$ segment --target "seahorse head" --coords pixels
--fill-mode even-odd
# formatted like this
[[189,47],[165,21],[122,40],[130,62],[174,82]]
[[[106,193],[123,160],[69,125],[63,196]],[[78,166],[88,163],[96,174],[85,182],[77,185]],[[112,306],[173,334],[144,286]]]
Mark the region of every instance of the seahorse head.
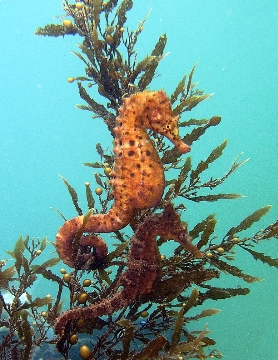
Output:
[[142,114],[145,122],[145,127],[155,132],[165,136],[176,146],[180,153],[186,153],[190,151],[190,147],[183,142],[180,137],[178,131],[178,116],[174,116],[172,111],[171,104],[167,96],[164,91],[160,90],[161,91],[146,92],[146,102],[142,112],[145,114]]

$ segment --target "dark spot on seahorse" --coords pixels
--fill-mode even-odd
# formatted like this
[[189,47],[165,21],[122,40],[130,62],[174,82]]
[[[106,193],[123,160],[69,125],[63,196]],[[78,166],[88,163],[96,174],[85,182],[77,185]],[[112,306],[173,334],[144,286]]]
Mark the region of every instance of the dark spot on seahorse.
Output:
[[146,150],[146,155],[149,156],[151,155],[151,152],[148,150]]
[[136,145],[135,144],[135,141],[133,140],[129,140],[129,144],[132,146]]
[[128,152],[128,156],[132,156],[136,153],[132,150]]

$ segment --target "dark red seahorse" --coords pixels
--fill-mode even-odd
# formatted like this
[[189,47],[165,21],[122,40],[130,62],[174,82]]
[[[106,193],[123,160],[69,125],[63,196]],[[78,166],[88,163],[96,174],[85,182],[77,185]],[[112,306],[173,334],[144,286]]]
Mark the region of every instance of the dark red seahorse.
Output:
[[[93,214],[86,223],[83,229],[85,233],[91,233],[98,232],[103,233],[116,231],[126,226],[133,217],[136,210],[151,208],[159,203],[163,194],[165,183],[163,166],[159,157],[147,132],[147,128],[165,136],[174,144],[181,153],[190,152],[190,147],[182,142],[178,134],[178,117],[173,115],[170,102],[164,91],[145,91],[134,94],[123,100],[123,104],[119,110],[119,114],[116,120],[114,147],[115,159],[114,170],[111,174],[110,184],[113,188],[114,204],[107,214]],[[61,260],[73,268],[76,262],[72,245],[78,231],[83,226],[84,216],[79,216],[64,223],[56,237],[56,247]],[[96,237],[93,235],[81,237],[79,244],[89,247],[96,247],[101,255],[105,253],[106,248],[104,243],[95,246]],[[89,257],[84,253],[84,262]]]
[[[55,332],[63,338],[65,327],[70,321],[74,321],[80,319],[93,319],[100,316],[110,314],[130,304],[137,296],[150,293],[154,288],[154,284],[160,273],[160,256],[155,237],[160,236],[165,240],[174,240],[180,243],[184,248],[192,253],[196,257],[200,258],[204,255],[191,243],[187,233],[187,229],[182,223],[179,216],[175,211],[172,204],[166,205],[162,214],[156,214],[151,216],[140,225],[131,240],[131,249],[126,271],[121,276],[119,280],[118,286],[123,288],[110,298],[104,299],[100,302],[81,307],[77,307],[65,312],[56,319],[55,326]],[[64,342],[64,339],[59,341]]]

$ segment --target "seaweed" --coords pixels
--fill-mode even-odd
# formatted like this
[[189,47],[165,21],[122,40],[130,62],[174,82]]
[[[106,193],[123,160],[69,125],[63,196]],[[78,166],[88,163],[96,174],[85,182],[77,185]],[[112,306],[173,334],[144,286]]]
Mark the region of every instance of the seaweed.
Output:
[[82,209],[79,207],[78,202],[78,196],[76,191],[75,190],[68,182],[64,177],[60,176],[62,179],[64,183],[67,187],[73,202],[75,208],[79,215],[82,215]]
[[[58,274],[56,267],[60,258],[50,256],[41,261],[41,252],[50,254],[53,250],[51,242],[27,237],[18,239],[13,250],[6,251],[11,260],[1,260],[0,265],[0,326],[2,333],[0,348],[0,359],[31,359],[35,351],[44,345],[53,351],[56,345],[64,359],[75,358],[78,345],[82,359],[202,359],[222,357],[206,327],[198,329],[197,320],[218,314],[221,310],[203,307],[207,300],[217,300],[246,295],[251,291],[248,287],[225,287],[223,277],[230,276],[249,284],[261,279],[248,274],[232,263],[235,258],[237,248],[241,249],[243,254],[270,266],[278,268],[278,259],[253,249],[261,242],[278,238],[278,220],[251,235],[251,227],[270,211],[270,206],[265,206],[249,215],[228,230],[221,240],[217,236],[217,214],[210,214],[194,225],[192,219],[187,230],[192,243],[203,255],[198,258],[178,244],[165,256],[162,250],[165,239],[161,238],[156,241],[160,257],[158,277],[151,292],[139,294],[134,299],[119,310],[93,320],[81,318],[66,325],[61,337],[57,338],[53,331],[56,319],[63,309],[84,308],[90,304],[104,302],[119,291],[119,280],[128,267],[133,235],[141,225],[157,214],[164,212],[171,201],[175,205],[174,212],[179,214],[193,202],[197,203],[236,199],[243,195],[235,193],[212,192],[218,187],[247,161],[236,158],[225,174],[220,177],[207,176],[209,167],[224,155],[227,139],[217,146],[193,168],[191,155],[182,160],[176,148],[170,150],[163,136],[150,134],[157,151],[164,165],[166,179],[164,196],[155,208],[137,211],[130,223],[130,230],[118,230],[108,235],[114,240],[106,256],[100,259],[93,253],[88,263],[80,268],[78,260],[82,247],[81,241],[86,224],[92,212],[106,213],[113,198],[112,189],[108,182],[113,166],[113,155],[110,149],[104,149],[100,143],[96,143],[96,153],[99,157],[99,161],[84,163],[89,169],[93,167],[95,188],[89,182],[85,183],[86,210],[80,206],[77,191],[65,178],[61,176],[78,216],[85,216],[72,245],[77,260],[72,271],[62,268]],[[79,109],[93,112],[93,117],[102,119],[113,137],[115,122],[124,98],[148,88],[157,74],[158,66],[166,55],[167,35],[161,35],[151,51],[142,59],[138,61],[137,41],[150,14],[143,19],[134,31],[127,27],[128,12],[132,10],[133,4],[132,0],[88,1],[72,3],[67,0],[63,0],[65,16],[61,17],[61,23],[47,25],[36,30],[35,35],[55,37],[73,35],[80,37],[79,52],[73,52],[85,66],[84,75],[68,78],[69,83],[77,83],[80,98],[86,103],[77,105]],[[197,63],[188,74],[184,75],[169,98],[182,130],[188,133],[182,138],[192,149],[193,155],[198,143],[206,132],[221,124],[221,116],[198,119],[192,117],[184,119],[186,112],[191,111],[203,101],[212,96],[199,89],[193,79]],[[57,287],[55,295],[44,294],[36,298],[29,289],[38,281],[49,281]],[[94,97],[94,89],[102,96],[102,102],[97,102]],[[60,210],[55,209],[62,218],[66,221]]]
[[[46,237],[41,240],[30,239],[28,235],[26,238],[20,237],[17,241],[13,250],[7,252],[14,260],[14,265],[2,271],[2,268],[6,266],[6,261],[2,261],[1,265],[1,290],[0,294],[1,314],[0,326],[2,333],[2,341],[0,345],[0,351],[1,359],[16,358],[27,360],[31,359],[35,348],[44,342],[47,343],[51,341],[48,333],[51,327],[46,321],[45,317],[46,313],[52,306],[54,299],[48,294],[43,297],[37,297],[34,299],[28,291],[31,286],[38,280],[38,275],[42,274],[43,276],[47,273],[47,278],[59,284],[61,283],[61,279],[48,268],[55,266],[61,260],[58,258],[52,258],[41,264],[34,264],[46,247]],[[56,301],[60,299],[58,294]]]
[[[220,178],[211,178],[206,181],[201,181],[201,174],[208,169],[210,164],[218,159],[222,155],[223,151],[227,144],[227,140],[223,140],[225,141],[214,149],[205,160],[201,160],[195,169],[192,170],[191,157],[187,157],[179,173],[178,177],[167,181],[166,184],[168,188],[165,199],[170,200],[180,197],[196,202],[207,201],[211,202],[223,199],[236,199],[242,197],[242,195],[234,193],[222,193],[216,194],[198,195],[198,191],[208,188],[211,190],[222,184],[231,174],[248,160],[247,159],[237,163],[238,156],[228,171]],[[178,167],[174,165],[176,169]]]

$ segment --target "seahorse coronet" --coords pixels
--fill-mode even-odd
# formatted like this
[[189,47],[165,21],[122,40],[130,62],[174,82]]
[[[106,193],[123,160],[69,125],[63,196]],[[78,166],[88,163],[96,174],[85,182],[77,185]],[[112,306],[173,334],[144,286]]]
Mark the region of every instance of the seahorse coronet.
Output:
[[[147,129],[151,130],[167,137],[177,148],[182,153],[190,152],[190,147],[183,142],[178,134],[178,117],[173,115],[170,102],[163,90],[139,92],[123,99],[123,104],[119,110],[119,114],[116,119],[114,146],[115,159],[113,172],[110,176],[110,183],[113,188],[114,204],[106,214],[92,214],[84,227],[84,233],[104,233],[116,231],[126,226],[132,219],[136,210],[148,209],[157,205],[160,201],[164,192],[165,182],[163,165],[153,144],[148,134]],[[61,259],[72,268],[76,266],[72,245],[78,231],[83,225],[83,216],[79,216],[64,223],[57,233],[56,240],[56,249]]]

